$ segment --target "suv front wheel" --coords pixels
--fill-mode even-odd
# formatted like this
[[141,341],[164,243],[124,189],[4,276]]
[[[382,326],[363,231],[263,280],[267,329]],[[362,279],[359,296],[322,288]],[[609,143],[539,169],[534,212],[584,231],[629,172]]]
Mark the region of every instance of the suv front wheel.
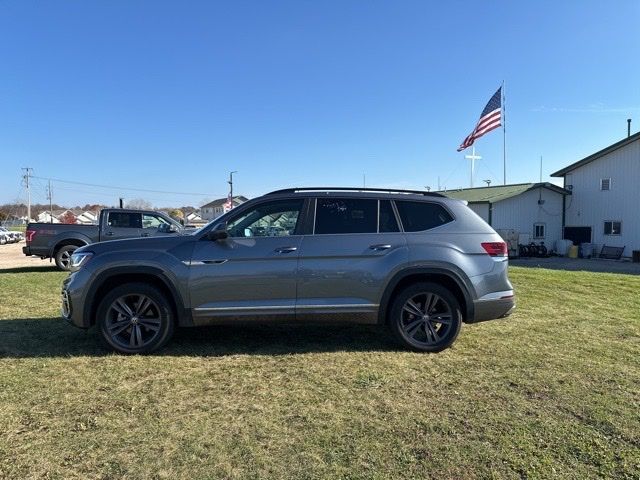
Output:
[[165,345],[172,335],[174,330],[174,321],[172,309],[162,292],[150,285],[143,283],[130,283],[119,286],[108,293],[99,304],[97,311],[97,321],[101,335],[107,346],[122,353],[133,354],[140,354],[149,353]]
[[422,282],[409,285],[398,293],[393,302],[390,312],[390,326],[397,339],[405,346],[415,351],[426,352],[439,352],[449,347],[455,341],[461,328],[462,318],[459,303],[454,295],[447,289],[435,283]]

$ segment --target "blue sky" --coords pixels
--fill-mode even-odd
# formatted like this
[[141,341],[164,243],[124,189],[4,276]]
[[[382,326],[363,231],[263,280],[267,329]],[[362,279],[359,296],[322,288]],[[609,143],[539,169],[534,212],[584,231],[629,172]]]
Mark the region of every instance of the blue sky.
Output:
[[[88,183],[165,191],[194,192],[190,195],[122,191],[53,182],[54,200],[60,204],[115,203],[118,197],[147,199],[158,206],[196,204],[226,194],[228,171],[237,169],[235,191],[252,197],[276,188],[306,185],[361,185],[364,172],[368,186],[419,188],[426,186],[468,187],[469,164],[455,148],[472,129],[482,108],[502,81],[506,81],[508,183],[538,180],[541,154],[545,175],[626,136],[626,118],[634,118],[633,132],[640,129],[640,64],[633,58],[640,48],[640,2],[632,1],[465,2],[390,1],[84,2],[3,1],[0,5],[0,203],[26,197],[20,186],[20,167],[34,167],[35,175]],[[496,130],[475,142],[482,159],[478,167],[476,184],[486,178],[502,182],[502,135]],[[45,202],[44,179],[35,181],[33,201]]]

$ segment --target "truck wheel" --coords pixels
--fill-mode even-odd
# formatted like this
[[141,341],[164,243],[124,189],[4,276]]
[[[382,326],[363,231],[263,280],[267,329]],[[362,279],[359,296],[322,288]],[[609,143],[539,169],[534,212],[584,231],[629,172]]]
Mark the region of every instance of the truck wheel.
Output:
[[131,354],[145,354],[157,350],[166,344],[172,336],[174,329],[174,315],[171,306],[163,293],[153,286],[143,283],[128,283],[115,288],[106,295],[99,304],[97,311],[97,321],[102,339],[108,347],[122,353]]
[[392,331],[401,344],[415,351],[424,352],[439,352],[451,346],[457,337],[461,327],[462,319],[459,303],[454,295],[447,289],[435,283],[420,282],[408,286],[397,294],[391,306],[389,322]]
[[57,266],[60,270],[66,271],[70,271],[71,261],[71,256],[75,250],[79,248],[78,246],[74,245],[65,245],[58,250],[55,255],[55,262]]

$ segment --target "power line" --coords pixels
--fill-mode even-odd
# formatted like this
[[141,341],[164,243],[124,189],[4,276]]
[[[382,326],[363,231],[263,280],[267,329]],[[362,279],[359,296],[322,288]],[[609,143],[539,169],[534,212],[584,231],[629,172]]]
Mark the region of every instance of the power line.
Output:
[[148,189],[124,187],[117,186],[103,185],[67,180],[45,177],[31,176],[31,178],[35,178],[43,180],[51,181],[69,184],[79,185],[110,189],[130,191],[135,191],[151,193],[155,193],[177,195],[200,196],[217,196],[210,193],[186,192],[165,191]]

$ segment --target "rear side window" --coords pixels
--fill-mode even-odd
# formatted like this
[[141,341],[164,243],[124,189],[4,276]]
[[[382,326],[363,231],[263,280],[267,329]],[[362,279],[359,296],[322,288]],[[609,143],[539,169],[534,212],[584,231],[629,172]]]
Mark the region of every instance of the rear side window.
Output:
[[317,198],[315,225],[314,234],[337,234],[360,233],[377,233],[378,204],[377,200],[371,199],[351,199],[329,198]]
[[406,232],[414,232],[428,230],[445,224],[453,221],[453,218],[445,208],[438,204],[425,202],[403,201],[396,201],[396,205],[403,227]]
[[115,228],[142,228],[142,219],[140,213],[122,212],[110,212],[108,218],[108,225]]

